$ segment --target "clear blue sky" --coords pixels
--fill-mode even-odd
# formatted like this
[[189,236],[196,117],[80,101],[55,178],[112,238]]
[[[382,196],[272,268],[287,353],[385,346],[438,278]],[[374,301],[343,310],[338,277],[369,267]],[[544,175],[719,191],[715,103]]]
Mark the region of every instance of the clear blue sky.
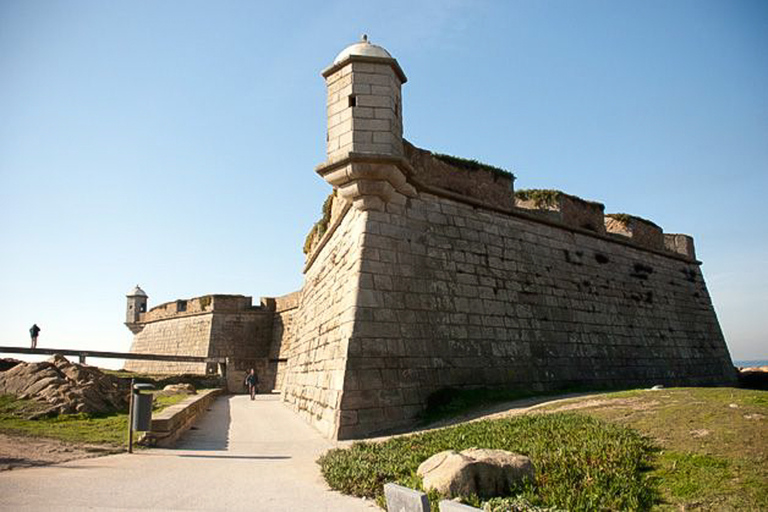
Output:
[[768,230],[764,208],[768,191],[768,3],[764,1],[486,1],[374,2],[32,1],[0,0],[0,345],[26,345],[33,321],[42,327],[40,346],[127,350],[132,337],[123,323],[126,292],[138,283],[150,294],[150,304],[211,293],[240,293],[257,297],[283,294],[301,288],[304,236],[318,216],[329,186],[312,171],[325,157],[325,88],[320,73],[344,47],[366,33],[396,57],[410,80],[404,87],[405,136],[416,145],[505,167],[518,175],[517,188],[555,188],[605,203],[607,212],[625,212],[652,219],[668,232],[691,233],[733,358],[768,358]]

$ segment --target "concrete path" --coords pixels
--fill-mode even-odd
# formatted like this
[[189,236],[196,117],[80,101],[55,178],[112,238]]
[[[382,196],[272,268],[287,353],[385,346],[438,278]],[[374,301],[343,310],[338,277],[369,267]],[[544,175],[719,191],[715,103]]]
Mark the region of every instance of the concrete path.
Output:
[[136,453],[81,460],[41,468],[19,469],[0,473],[0,510],[170,510],[327,511],[381,510],[371,503],[327,490],[315,461],[320,454],[334,445],[281,404],[277,396],[259,396],[252,403],[246,395],[220,397],[202,420],[181,441],[176,449],[142,450]]

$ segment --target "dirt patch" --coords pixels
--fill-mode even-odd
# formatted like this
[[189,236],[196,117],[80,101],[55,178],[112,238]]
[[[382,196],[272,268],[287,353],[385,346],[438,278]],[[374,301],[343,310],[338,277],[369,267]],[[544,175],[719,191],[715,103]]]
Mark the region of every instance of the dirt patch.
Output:
[[614,408],[623,407],[631,409],[634,411],[643,411],[651,409],[660,405],[660,402],[653,400],[647,400],[640,398],[618,398],[614,399],[595,399],[578,401],[554,408],[548,409],[547,412],[562,412],[578,410],[590,408],[598,408],[609,407]]
[[0,433],[0,471],[61,463],[73,460],[101,456],[121,452],[121,449],[95,445],[73,444],[51,439],[19,436],[12,436]]

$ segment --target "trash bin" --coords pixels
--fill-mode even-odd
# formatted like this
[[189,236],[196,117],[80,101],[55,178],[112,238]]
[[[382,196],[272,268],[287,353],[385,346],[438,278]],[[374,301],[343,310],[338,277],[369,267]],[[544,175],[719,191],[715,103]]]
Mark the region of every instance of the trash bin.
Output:
[[151,428],[151,423],[153,396],[152,394],[142,394],[140,389],[151,389],[152,385],[142,384],[135,384],[133,394],[133,416],[132,429],[136,431],[149,431]]
[[151,421],[153,397],[153,394],[142,394],[138,393],[134,395],[134,404],[133,427],[134,431],[149,431],[151,428]]

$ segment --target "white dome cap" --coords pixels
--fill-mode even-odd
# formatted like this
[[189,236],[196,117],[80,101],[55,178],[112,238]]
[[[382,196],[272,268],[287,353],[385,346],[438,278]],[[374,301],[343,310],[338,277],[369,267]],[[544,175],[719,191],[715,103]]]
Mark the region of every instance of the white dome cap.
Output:
[[389,52],[380,46],[370,43],[367,35],[363,35],[361,41],[347,47],[338,54],[331,65],[322,71],[322,76],[326,78],[346,65],[351,61],[357,59],[361,61],[368,61],[376,63],[380,62],[391,66],[401,83],[405,83],[407,79],[397,60],[393,58]]
[[351,55],[392,59],[391,54],[381,46],[375,45],[369,42],[367,35],[364,34],[361,41],[353,44],[347,47],[338,54],[332,63],[337,64],[343,61]]
[[140,285],[136,285],[127,296],[129,297],[140,296],[147,297],[147,294],[138,286]]

